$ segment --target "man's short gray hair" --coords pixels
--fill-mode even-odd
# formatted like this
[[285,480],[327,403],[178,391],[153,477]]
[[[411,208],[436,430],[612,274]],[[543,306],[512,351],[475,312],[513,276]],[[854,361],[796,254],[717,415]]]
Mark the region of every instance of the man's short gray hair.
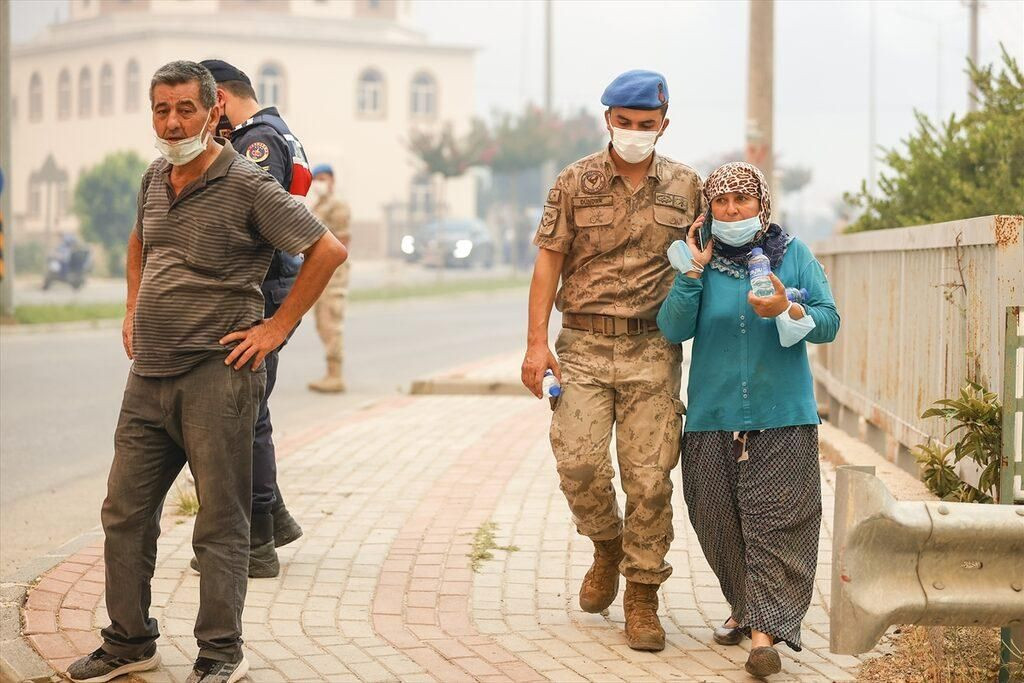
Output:
[[200,64],[192,61],[178,60],[166,64],[158,69],[154,74],[151,81],[150,90],[151,106],[153,101],[153,90],[158,85],[180,85],[194,81],[198,83],[200,102],[205,109],[212,109],[217,100],[216,83],[212,74],[207,68]]

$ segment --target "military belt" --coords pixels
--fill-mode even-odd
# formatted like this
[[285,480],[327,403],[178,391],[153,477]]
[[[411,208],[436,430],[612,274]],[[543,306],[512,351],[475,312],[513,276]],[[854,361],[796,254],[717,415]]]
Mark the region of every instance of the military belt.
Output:
[[585,331],[608,336],[632,336],[654,331],[659,329],[654,321],[635,318],[623,318],[594,314],[562,313],[562,327],[576,330]]

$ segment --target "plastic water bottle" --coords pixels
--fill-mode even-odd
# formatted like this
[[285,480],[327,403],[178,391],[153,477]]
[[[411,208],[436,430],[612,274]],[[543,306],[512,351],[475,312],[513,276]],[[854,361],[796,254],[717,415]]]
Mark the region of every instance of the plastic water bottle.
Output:
[[543,396],[552,399],[559,397],[561,393],[561,387],[557,379],[553,374],[552,370],[548,369],[545,372],[542,382],[542,392]]
[[801,304],[805,302],[808,297],[808,291],[804,288],[791,288],[786,289],[785,291],[787,298],[790,302]]
[[755,247],[751,252],[748,262],[748,272],[752,290],[755,296],[760,297],[767,297],[772,296],[775,292],[774,286],[769,276],[771,272],[770,259],[763,254],[763,250],[759,247]]

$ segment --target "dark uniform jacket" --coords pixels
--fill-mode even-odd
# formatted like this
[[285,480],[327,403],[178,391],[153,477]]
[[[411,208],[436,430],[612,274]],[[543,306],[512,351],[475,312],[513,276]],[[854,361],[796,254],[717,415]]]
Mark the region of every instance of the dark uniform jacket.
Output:
[[[230,142],[236,151],[272,175],[287,191],[292,182],[292,154],[290,146],[283,136],[268,124],[250,119],[231,131]],[[292,255],[276,250],[262,286],[265,304],[265,317],[272,317],[292,288],[302,262],[302,255]],[[257,112],[253,119],[265,114],[281,117],[276,107],[268,107]]]

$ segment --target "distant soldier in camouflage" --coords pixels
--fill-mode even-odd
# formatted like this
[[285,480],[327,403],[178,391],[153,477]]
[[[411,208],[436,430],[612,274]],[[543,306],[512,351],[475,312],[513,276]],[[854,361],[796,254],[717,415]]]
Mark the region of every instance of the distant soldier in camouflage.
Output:
[[[336,270],[315,306],[315,317],[317,330],[326,351],[327,372],[325,377],[308,385],[311,390],[324,393],[341,393],[347,389],[342,374],[344,356],[343,341],[344,316],[348,294],[350,266],[346,263]],[[307,195],[309,205],[314,213],[347,248],[350,242],[350,208],[334,195],[334,175],[332,167],[323,163],[313,169],[313,182]]]
[[[655,143],[667,127],[668,87],[660,73],[633,70],[616,78],[602,96],[612,144],[564,169],[549,193],[534,243],[540,247],[530,291],[528,347],[522,367],[522,382],[540,398],[543,373],[550,368],[562,382],[562,392],[554,410],[550,436],[560,480],[579,532],[595,541],[594,561],[580,588],[579,601],[583,611],[597,613],[607,608],[617,596],[620,572],[627,580],[624,602],[627,643],[636,650],[663,650],[665,636],[657,615],[659,586],[673,571],[664,559],[673,538],[670,472],[679,459],[682,405],[680,401],[681,346],[667,342],[655,325],[656,313],[671,288],[674,273],[665,254],[674,240],[681,239],[701,209],[701,181],[696,171],[653,152]],[[621,515],[612,484],[613,470],[609,449],[614,424],[621,483],[626,494],[625,517]],[[548,322],[554,302],[562,313],[562,330],[556,343],[557,361],[547,345]]]

